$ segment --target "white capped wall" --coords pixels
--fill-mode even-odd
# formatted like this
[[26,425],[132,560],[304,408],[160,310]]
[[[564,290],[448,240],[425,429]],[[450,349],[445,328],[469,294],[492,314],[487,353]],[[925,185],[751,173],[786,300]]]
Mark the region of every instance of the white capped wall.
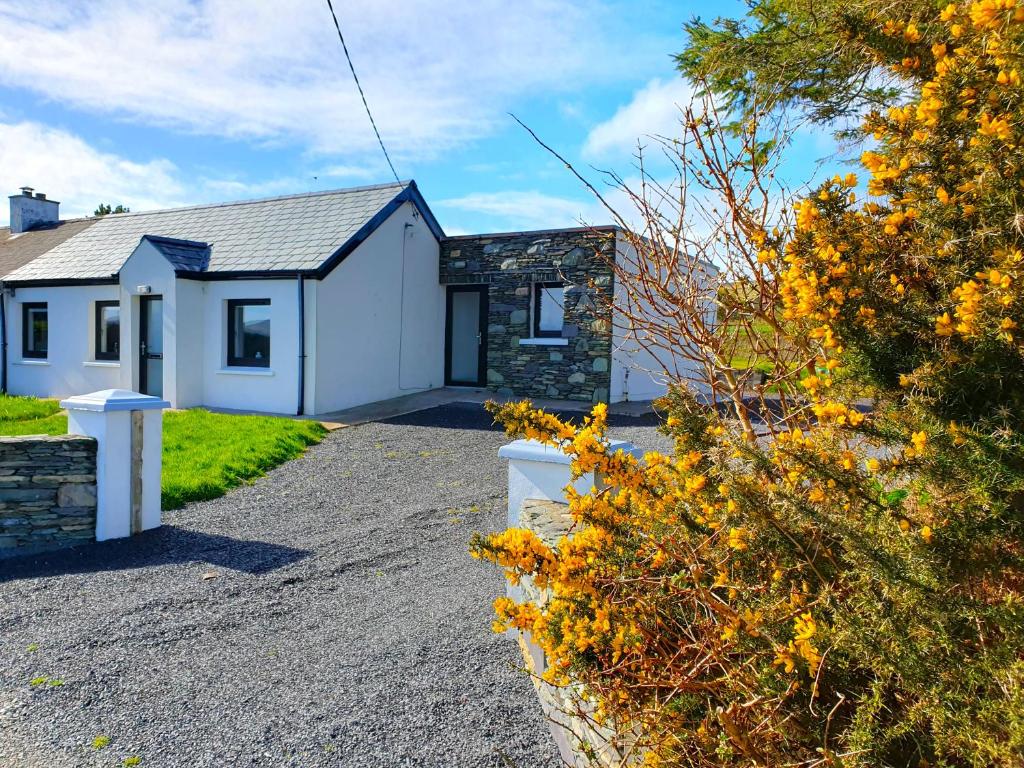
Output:
[[439,244],[411,202],[404,204],[315,288],[316,334],[315,355],[308,370],[316,372],[311,412],[324,413],[443,385],[444,328],[444,289],[439,283]]
[[[662,349],[649,350],[638,336],[629,329],[623,315],[614,311],[610,392],[610,402],[651,400],[663,396],[666,392],[670,381],[686,381],[691,387],[700,390],[706,387],[703,369],[679,353],[674,354]],[[627,266],[636,261],[636,250],[619,232],[615,241],[620,265]],[[625,307],[625,290],[616,279],[613,295],[614,307]],[[714,318],[715,304],[709,298],[708,305],[709,318]],[[717,271],[709,266],[708,283]],[[651,307],[644,307],[642,311],[655,312]]]
[[[7,295],[8,361],[8,389],[11,394],[59,398],[120,386],[121,365],[113,361],[96,361],[94,347],[95,301],[119,299],[118,285],[74,286],[18,288],[13,297]],[[22,304],[27,302],[46,302],[48,306],[48,356],[46,360],[26,359],[22,356]]]

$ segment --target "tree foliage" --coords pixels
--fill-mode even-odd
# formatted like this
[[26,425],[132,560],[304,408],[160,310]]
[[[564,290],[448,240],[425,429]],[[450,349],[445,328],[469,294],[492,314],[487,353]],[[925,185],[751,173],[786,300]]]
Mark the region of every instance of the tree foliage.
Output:
[[894,0],[890,2],[833,0],[749,0],[749,9],[745,18],[719,18],[710,23],[696,18],[686,24],[687,46],[675,57],[682,75],[701,83],[722,100],[724,108],[741,118],[752,110],[792,107],[801,108],[812,121],[830,125],[859,117],[866,110],[886,106],[901,95],[901,80],[885,67],[876,53],[884,50],[887,58],[902,58],[910,44],[884,35],[877,20],[884,15],[911,19],[934,11],[933,0]]
[[108,204],[104,203],[100,203],[94,211],[93,216],[101,217],[110,214],[130,213],[130,208],[126,207],[121,204],[117,204],[114,208]]
[[[862,157],[869,197],[859,199],[857,175],[831,178],[773,222],[736,192],[725,168],[758,169],[757,115],[747,115],[740,134],[750,136],[733,161],[717,150],[685,154],[721,132],[711,116],[688,113],[679,161],[694,181],[721,191],[732,277],[744,274],[745,290],[711,292],[721,311],[771,329],[756,340],[757,354],[772,363],[771,393],[731,360],[728,339],[702,337],[697,346],[724,407],[706,407],[680,386],[665,401],[673,455],[648,454],[643,461],[604,448],[605,409],[576,426],[520,403],[493,407],[507,431],[559,446],[570,456],[575,477],[594,471],[604,482],[588,494],[568,492],[574,529],[554,548],[520,528],[476,540],[473,552],[502,566],[511,582],[529,578],[551,595],[545,602],[497,601],[498,627],[528,630],[548,655],[547,680],[575,691],[583,713],[613,730],[634,764],[684,766],[1019,766],[1024,754],[1024,338],[1024,83],[1024,4],[1018,0],[978,0],[935,7],[927,3],[850,3],[849,13],[866,21],[859,32],[852,26],[837,61],[867,60],[901,79],[904,100],[866,115],[862,131],[875,144]],[[655,215],[637,248],[686,247],[679,227]],[[673,291],[636,284],[627,289],[671,304]],[[672,285],[661,272],[645,279]]]

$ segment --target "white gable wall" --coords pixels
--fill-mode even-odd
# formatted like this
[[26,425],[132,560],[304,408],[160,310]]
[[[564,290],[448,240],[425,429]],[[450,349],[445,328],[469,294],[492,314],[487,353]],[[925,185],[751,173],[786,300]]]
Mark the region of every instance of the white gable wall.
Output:
[[[94,351],[95,301],[118,300],[118,285],[95,285],[91,286],[73,286],[18,288],[13,296],[6,299],[8,342],[8,390],[11,394],[44,397],[62,397],[120,386],[121,365],[113,361],[96,361]],[[22,304],[27,302],[46,302],[48,306],[48,356],[46,360],[26,359],[22,357]]]
[[306,403],[309,412],[324,413],[443,385],[444,327],[444,289],[439,283],[439,243],[413,205],[407,202],[386,220],[374,233],[318,284],[315,291],[316,330],[315,344],[308,347],[310,373],[315,371],[314,400]]
[[139,328],[140,298],[143,294],[141,286],[149,286],[149,296],[161,296],[163,311],[163,397],[175,407],[184,407],[179,403],[177,378],[174,374],[177,369],[178,356],[174,342],[177,329],[177,303],[176,280],[173,268],[163,255],[148,241],[142,240],[119,272],[121,307],[121,356],[122,372],[120,386],[139,392],[138,352],[140,347]]
[[[666,394],[669,381],[686,381],[693,388],[700,391],[707,390],[707,383],[702,368],[680,354],[657,348],[649,350],[628,326],[628,322],[621,313],[616,311],[613,316],[612,363],[610,387],[610,402],[653,400]],[[627,267],[636,260],[636,251],[620,232],[616,238],[617,257],[620,265]],[[613,307],[623,307],[626,303],[625,291],[616,279],[613,295]],[[713,319],[716,307],[709,297],[707,308],[709,321]],[[633,308],[648,312],[654,311],[650,306]],[[713,273],[708,274],[709,287]]]

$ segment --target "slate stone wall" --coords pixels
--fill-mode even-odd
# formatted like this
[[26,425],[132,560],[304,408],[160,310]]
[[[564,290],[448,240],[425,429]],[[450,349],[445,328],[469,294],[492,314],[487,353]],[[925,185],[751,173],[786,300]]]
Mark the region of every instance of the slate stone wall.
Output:
[[[489,288],[489,312],[487,332],[487,387],[501,394],[514,396],[608,402],[611,358],[611,320],[608,308],[613,276],[608,259],[614,257],[616,232],[610,228],[601,230],[563,230],[449,238],[441,244],[440,275],[441,284],[487,284]],[[567,344],[520,345],[520,340],[532,338],[532,292],[534,282],[564,282],[564,323],[561,336]]]
[[96,517],[96,442],[94,438],[70,435],[56,436],[21,436],[0,438],[0,557],[80,544],[95,539]]

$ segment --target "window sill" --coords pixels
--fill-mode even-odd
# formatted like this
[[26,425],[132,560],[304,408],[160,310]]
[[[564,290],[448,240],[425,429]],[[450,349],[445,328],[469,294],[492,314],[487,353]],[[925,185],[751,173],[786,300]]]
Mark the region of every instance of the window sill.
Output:
[[521,338],[519,341],[519,345],[536,346],[548,345],[553,346],[567,346],[570,339],[558,337],[539,337],[537,338]]
[[219,369],[216,373],[220,375],[264,376],[275,376],[274,371],[268,368],[252,367],[227,367]]
[[82,365],[86,367],[113,368],[120,368],[122,364],[118,361],[95,360],[91,361],[83,361]]
[[37,366],[50,366],[50,362],[45,359],[23,359],[12,361],[14,365]]

